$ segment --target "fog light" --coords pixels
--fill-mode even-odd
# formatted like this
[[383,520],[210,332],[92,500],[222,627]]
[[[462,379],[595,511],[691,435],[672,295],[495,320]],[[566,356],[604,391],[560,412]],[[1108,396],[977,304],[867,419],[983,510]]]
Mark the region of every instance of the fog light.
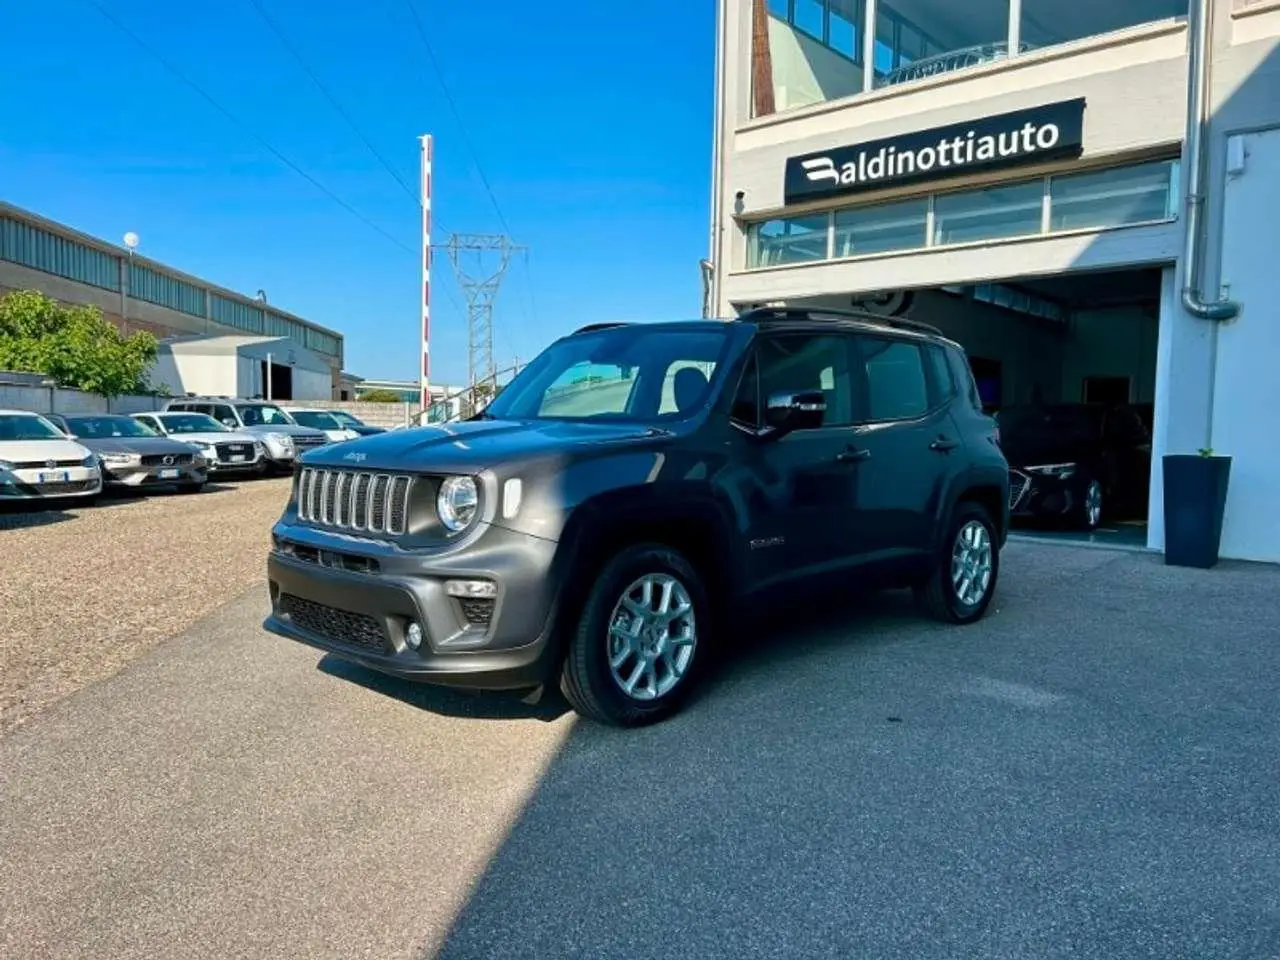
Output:
[[445,592],[450,596],[462,598],[495,598],[497,593],[496,583],[486,580],[450,580],[445,582]]
[[423,637],[423,632],[421,626],[416,622],[410,622],[406,631],[406,641],[411,648],[415,650],[419,649],[421,645]]

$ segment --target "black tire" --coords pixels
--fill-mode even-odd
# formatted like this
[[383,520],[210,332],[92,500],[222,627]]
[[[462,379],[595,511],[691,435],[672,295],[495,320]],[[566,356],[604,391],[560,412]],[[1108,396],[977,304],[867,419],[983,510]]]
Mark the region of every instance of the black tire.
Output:
[[[573,708],[584,717],[610,726],[635,727],[662,721],[677,712],[696,683],[710,654],[711,604],[698,572],[680,552],[659,544],[638,544],[621,550],[609,560],[594,583],[573,626],[561,672],[560,689]],[[692,656],[682,676],[668,692],[647,701],[628,694],[614,678],[609,662],[610,628],[615,609],[628,587],[650,574],[673,576],[687,592],[692,605],[695,639]]]
[[[1000,554],[995,526],[986,510],[980,504],[970,501],[960,501],[953,512],[942,547],[927,581],[916,588],[916,597],[931,617],[944,622],[963,625],[976,622],[983,617],[997,588],[1000,562]],[[961,533],[972,523],[981,524],[985,529],[990,547],[991,573],[988,585],[980,600],[975,603],[966,603],[958,595],[952,575],[952,561]]]

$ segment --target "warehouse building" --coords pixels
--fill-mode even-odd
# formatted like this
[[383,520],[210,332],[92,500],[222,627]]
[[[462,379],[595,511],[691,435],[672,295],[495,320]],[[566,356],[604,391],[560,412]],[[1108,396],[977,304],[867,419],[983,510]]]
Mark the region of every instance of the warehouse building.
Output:
[[[267,304],[264,297],[251,298],[220,287],[0,201],[0,295],[15,289],[34,289],[65,303],[97,306],[124,333],[145,329],[162,341],[161,357],[152,379],[176,393],[199,392],[203,389],[175,377],[179,370],[199,370],[198,381],[264,387],[266,374],[259,365],[256,379],[247,372],[253,365],[248,353],[270,354],[273,366],[268,377],[284,392],[276,391],[277,399],[331,399],[337,397],[344,347],[342,335]],[[202,338],[208,343],[199,360],[174,365],[173,356],[197,356],[191,337]],[[323,376],[294,375],[294,369]]]
[[1280,407],[1280,327],[1275,317],[1280,237],[1280,0],[821,0],[719,0],[710,310],[725,317],[755,305],[807,304],[868,309],[933,324],[967,348],[985,406],[1011,423],[1024,410],[1076,405],[1126,410],[1127,459],[1119,468],[1142,501],[1129,516],[1088,536],[1165,549],[1163,455],[1208,452],[1232,457],[1222,534],[1222,556],[1280,562],[1280,451],[1270,419]]

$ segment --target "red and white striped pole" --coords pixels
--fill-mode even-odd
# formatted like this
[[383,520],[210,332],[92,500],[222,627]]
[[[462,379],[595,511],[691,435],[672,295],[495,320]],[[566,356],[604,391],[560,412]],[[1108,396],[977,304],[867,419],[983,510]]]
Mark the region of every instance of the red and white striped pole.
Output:
[[431,404],[429,383],[430,371],[430,293],[431,241],[431,195],[432,153],[433,139],[429,133],[420,137],[421,147],[422,264],[421,273],[422,298],[421,303],[421,331],[422,335],[420,380],[421,398],[421,422],[427,423]]

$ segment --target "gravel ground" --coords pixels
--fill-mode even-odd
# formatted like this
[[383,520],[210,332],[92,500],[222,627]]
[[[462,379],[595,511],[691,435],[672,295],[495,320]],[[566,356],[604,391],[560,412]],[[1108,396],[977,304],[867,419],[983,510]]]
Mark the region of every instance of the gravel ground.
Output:
[[0,515],[0,695],[0,736],[6,735],[53,702],[113,673],[154,644],[175,634],[262,579],[270,527],[282,509],[289,482],[287,478],[213,486],[200,495],[157,494],[145,497],[110,497],[99,506],[18,514],[10,504]]

